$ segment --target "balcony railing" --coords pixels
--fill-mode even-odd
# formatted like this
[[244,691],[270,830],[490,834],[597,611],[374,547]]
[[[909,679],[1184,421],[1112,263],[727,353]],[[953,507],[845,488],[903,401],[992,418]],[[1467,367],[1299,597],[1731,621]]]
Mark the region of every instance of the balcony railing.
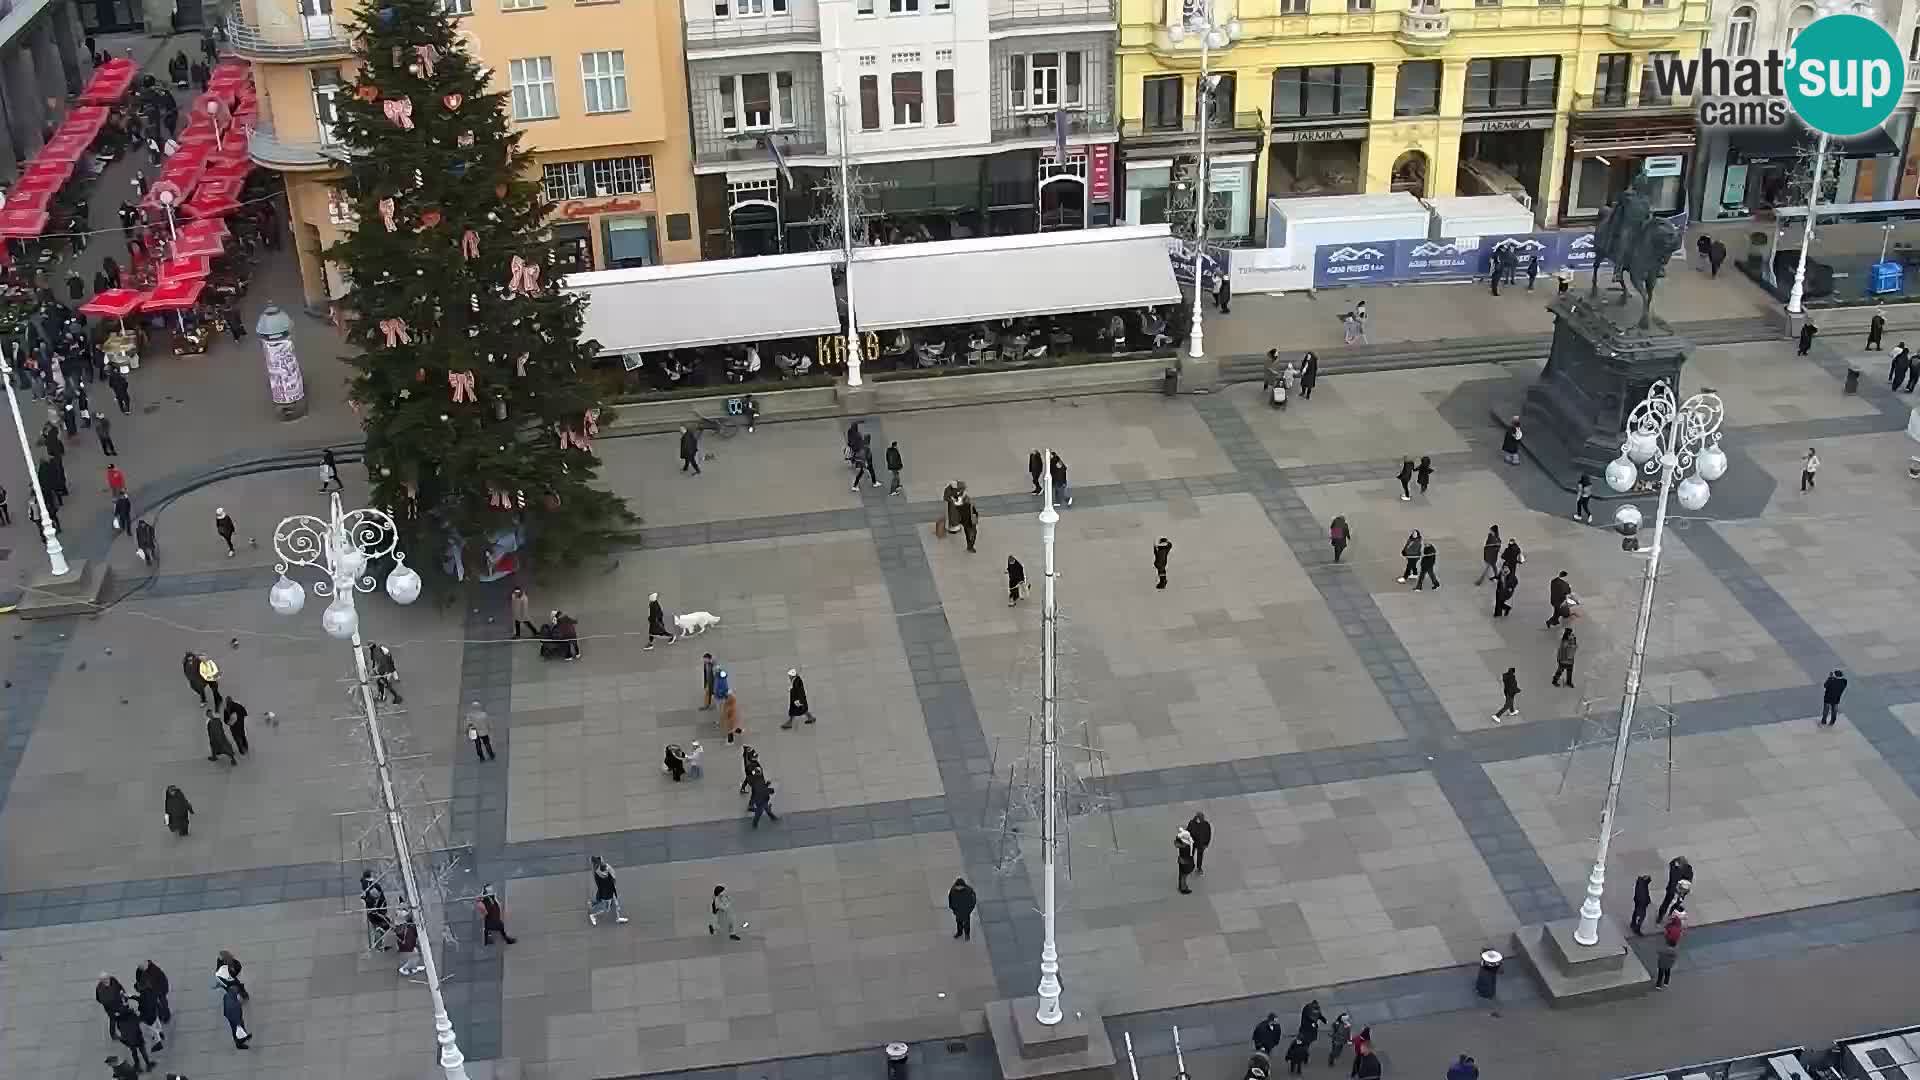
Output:
[[1401,11],[1399,28],[1395,37],[1402,46],[1418,53],[1444,45],[1451,37],[1451,15],[1439,10],[1416,10]]
[[262,23],[256,25],[248,23],[236,13],[229,16],[226,25],[226,34],[236,53],[245,59],[267,61],[302,61],[346,58],[352,54],[343,18],[333,15],[304,16],[298,11],[275,10],[267,1],[257,11]]
[[[1178,124],[1149,123],[1143,120],[1125,120],[1120,126],[1120,133],[1123,139],[1140,140],[1197,138],[1199,131],[1197,117],[1190,113],[1183,116]],[[1266,125],[1262,111],[1235,112],[1231,117],[1216,117],[1209,129],[1211,135],[1224,132],[1245,133],[1264,133]]]
[[[997,109],[992,118],[992,136],[995,141],[1005,141],[1055,138],[1056,112],[1020,112]],[[1103,106],[1080,109],[1068,109],[1065,114],[1068,139],[1099,135],[1111,135],[1116,131],[1111,108]]]
[[314,170],[329,168],[346,162],[350,156],[345,148],[338,144],[324,144],[317,140],[280,139],[272,128],[257,123],[249,136],[248,147],[250,156],[257,165],[272,169]]
[[991,0],[988,13],[990,27],[1007,26],[1070,25],[1080,23],[1106,23],[1115,20],[1114,0]]
[[809,123],[768,131],[744,132],[736,134],[696,132],[694,141],[696,164],[773,163],[773,156],[767,145],[769,139],[776,140],[785,158],[822,155],[828,151],[824,131],[820,126]]
[[1656,96],[1608,93],[1604,94],[1575,94],[1572,112],[1587,114],[1617,114],[1687,112],[1693,109],[1693,98],[1682,95]]
[[820,30],[817,17],[812,14],[785,13],[765,16],[749,16],[720,19],[712,18],[690,19],[685,24],[685,38],[690,51],[721,49],[749,49],[795,43],[820,43]]

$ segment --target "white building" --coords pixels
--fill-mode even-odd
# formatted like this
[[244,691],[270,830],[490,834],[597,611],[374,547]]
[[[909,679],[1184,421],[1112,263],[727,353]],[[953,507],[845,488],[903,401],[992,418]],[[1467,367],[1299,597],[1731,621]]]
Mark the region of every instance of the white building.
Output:
[[[1915,180],[1909,177],[1919,147],[1911,146],[1916,107],[1920,102],[1920,32],[1915,29],[1920,0],[1875,0],[1868,2],[1829,4],[1831,10],[1846,10],[1875,19],[1891,32],[1907,54],[1906,90],[1894,114],[1880,130],[1844,144],[1833,143],[1829,165],[1834,180],[1829,190],[1835,203],[1877,201],[1915,197]],[[1696,206],[1700,221],[1743,218],[1767,206],[1799,204],[1801,196],[1792,181],[1801,146],[1812,146],[1818,137],[1795,124],[1791,130],[1727,130],[1704,126],[1699,130]],[[1817,18],[1822,9],[1809,0],[1715,0],[1712,17],[1714,32],[1707,45],[1717,57],[1762,58],[1772,50],[1785,54],[1796,34]]]
[[[1115,27],[1111,0],[684,0],[703,253],[707,258],[806,250],[824,245],[840,211],[831,184],[843,149],[855,167],[864,228],[878,240],[937,239],[1105,225],[1112,221],[1115,124],[1111,75]],[[1063,133],[1067,151],[1064,164],[1055,151]]]

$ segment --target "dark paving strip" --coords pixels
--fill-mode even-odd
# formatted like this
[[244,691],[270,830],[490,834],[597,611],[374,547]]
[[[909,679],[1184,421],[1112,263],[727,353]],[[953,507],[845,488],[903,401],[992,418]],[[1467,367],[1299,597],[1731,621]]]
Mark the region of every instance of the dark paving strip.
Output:
[[[186,574],[162,574],[140,584],[129,593],[128,600],[137,601],[143,599],[167,599],[216,594],[258,588],[264,594],[277,578],[271,567],[253,566]],[[116,576],[116,582],[123,586],[135,584]]]
[[[1890,351],[1864,355],[1859,362],[1862,372],[1859,397],[1875,407],[1882,416],[1896,421],[1902,428],[1906,423],[1913,401],[1895,393],[1888,388],[1886,378],[1890,368]],[[1807,359],[1815,366],[1823,370],[1838,383],[1843,384],[1850,362],[1827,341],[1818,344]],[[1891,339],[1897,344],[1900,339],[1895,334]]]
[[[6,672],[7,690],[0,698],[0,713],[4,713],[5,742],[0,748],[0,808],[5,805],[14,779],[38,723],[44,714],[53,680],[66,658],[70,636],[64,620],[22,623],[14,653]],[[0,887],[10,884],[0,878]]]
[[1465,752],[1462,741],[1436,695],[1364,585],[1352,574],[1329,566],[1323,523],[1314,518],[1296,489],[1275,466],[1240,412],[1223,397],[1197,399],[1194,405],[1229,461],[1253,482],[1253,493],[1301,566],[1321,568],[1307,575],[1337,620],[1373,682],[1401,724],[1417,752],[1433,759],[1428,767],[1523,926],[1565,917],[1571,910],[1538,853],[1478,762]]
[[[1732,595],[1805,672],[1812,683],[1821,684],[1830,671],[1846,667],[1836,651],[1811,626],[1714,527],[1676,531],[1676,536],[1725,586]],[[1880,680],[1852,679],[1842,702],[1842,722],[1854,726],[1916,795],[1920,795],[1920,738],[1888,709],[1890,687]],[[1818,716],[1817,694],[1810,715]]]
[[1356,746],[1280,754],[1138,772],[1116,774],[1089,782],[1090,789],[1112,800],[1114,810],[1161,806],[1195,800],[1259,794],[1345,781],[1420,772],[1429,768],[1426,756],[1410,740],[1392,740]]
[[339,898],[347,893],[349,873],[339,861],[279,866],[210,874],[137,880],[16,893],[0,896],[0,931],[121,919],[156,914],[196,912],[322,898]]

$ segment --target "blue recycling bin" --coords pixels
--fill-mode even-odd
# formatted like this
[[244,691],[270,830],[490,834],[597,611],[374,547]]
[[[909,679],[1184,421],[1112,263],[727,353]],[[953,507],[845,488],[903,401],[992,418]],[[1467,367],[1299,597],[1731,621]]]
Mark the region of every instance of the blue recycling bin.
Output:
[[1891,260],[1877,262],[1871,265],[1869,293],[1873,295],[1880,295],[1903,292],[1904,268],[1900,263]]

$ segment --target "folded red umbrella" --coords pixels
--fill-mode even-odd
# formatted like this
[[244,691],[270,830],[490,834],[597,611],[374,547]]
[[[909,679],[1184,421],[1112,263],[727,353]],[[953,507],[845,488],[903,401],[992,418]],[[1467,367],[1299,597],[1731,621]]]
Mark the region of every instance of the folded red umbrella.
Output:
[[51,193],[47,191],[21,191],[17,189],[5,197],[5,209],[14,209],[45,212],[50,208]]
[[115,58],[99,66],[78,98],[85,105],[109,105],[117,102],[126,95],[138,73],[131,61]]
[[138,310],[145,296],[141,291],[127,288],[115,288],[102,291],[78,309],[83,314],[107,317],[122,318]]
[[26,239],[40,236],[48,224],[49,214],[43,210],[17,209],[11,206],[5,209],[0,209],[0,238]]
[[178,281],[205,279],[210,273],[210,260],[203,256],[175,257],[161,264],[158,271],[158,279],[161,284]]
[[88,130],[95,134],[103,127],[109,117],[109,108],[102,106],[83,106],[73,107],[68,113],[61,130]]
[[197,302],[205,285],[204,278],[164,280],[143,297],[141,306],[147,311],[178,311],[191,309]]

